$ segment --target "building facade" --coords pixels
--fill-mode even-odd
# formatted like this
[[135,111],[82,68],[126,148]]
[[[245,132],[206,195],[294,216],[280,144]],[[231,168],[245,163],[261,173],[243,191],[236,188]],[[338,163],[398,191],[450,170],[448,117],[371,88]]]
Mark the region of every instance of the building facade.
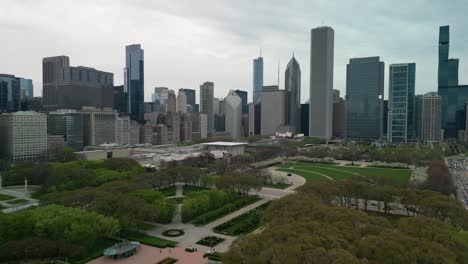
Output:
[[47,117],[44,113],[30,112],[31,111],[23,112],[19,111],[19,112],[0,114],[0,153],[4,156],[13,161],[18,161],[33,160],[47,157]]
[[415,135],[415,125],[414,127],[415,119],[414,113],[415,103],[415,79],[416,63],[408,63],[406,64],[394,64],[390,65],[389,74],[389,96],[388,125],[388,141],[394,143],[406,143],[410,140],[414,139]]
[[182,113],[187,113],[188,104],[187,101],[187,96],[185,92],[181,89],[180,88],[177,97],[177,112]]
[[74,67],[70,66],[70,58],[65,56],[52,57],[44,58],[42,62],[43,70],[43,101],[44,107],[51,110],[60,109],[80,109],[83,107],[114,108],[113,85],[113,73],[106,72],[83,66]]
[[184,92],[187,98],[187,105],[188,105],[187,109],[191,111],[188,112],[194,112],[196,108],[196,91],[192,89],[183,88],[178,90],[180,91],[178,92],[182,91]]
[[83,117],[83,142],[84,146],[96,146],[107,143],[116,143],[116,126],[117,112],[111,109],[106,109],[86,108],[79,111]]
[[20,85],[21,99],[29,98],[30,99],[34,97],[33,82],[31,79],[19,78],[20,80]]
[[346,85],[346,138],[349,140],[357,140],[371,141],[383,139],[383,121],[384,75],[385,67],[384,62],[381,62],[379,57],[369,57],[365,58],[351,58],[347,66]]
[[441,140],[441,98],[435,93],[428,93],[423,97],[422,106],[422,140],[426,143],[432,144],[435,143],[439,143]]
[[207,127],[208,131],[213,131],[214,129],[214,110],[213,106],[214,102],[214,83],[210,82],[205,82],[204,84],[200,86],[200,112],[208,114],[207,115]]
[[254,104],[256,104],[260,103],[261,99],[261,94],[263,87],[263,59],[262,57],[258,57],[258,58],[253,60],[253,100]]
[[235,90],[236,94],[241,98],[242,102],[242,113],[248,113],[248,93],[247,91],[239,90]]
[[279,128],[285,125],[285,116],[286,94],[285,90],[279,90],[277,85],[274,90],[272,85],[267,88],[263,90],[261,94],[261,135],[271,135],[276,133]]
[[300,115],[301,113],[300,109],[301,107],[301,73],[300,66],[296,59],[293,57],[288,64],[285,73],[286,104],[285,109],[286,110],[285,117],[285,124],[293,128],[295,133],[300,133],[301,129]]
[[235,91],[231,90],[228,94],[224,100],[225,104],[224,103],[225,109],[225,131],[230,133],[232,138],[239,138],[243,136],[242,129],[242,99]]
[[171,88],[168,92],[167,106],[167,110],[166,113],[176,113],[177,111],[177,101],[175,93]]
[[48,116],[47,131],[48,134],[51,135],[63,136],[66,146],[71,148],[76,151],[82,151],[84,146],[83,137],[83,116],[75,110],[56,110],[58,111],[49,112]]
[[311,46],[310,81],[310,93],[309,136],[327,140],[331,138],[332,134],[332,118],[333,112],[332,104],[333,82],[334,58],[334,30],[330,27],[323,26],[311,30]]
[[333,103],[333,126],[332,130],[333,130],[332,134],[333,138],[339,138],[343,139],[346,138],[346,104],[344,100],[343,99],[339,99],[338,101]]
[[135,44],[126,46],[126,65],[124,69],[124,82],[125,90],[128,94],[128,112],[131,119],[139,122],[143,122],[144,118],[144,50],[142,49],[140,44]]
[[21,97],[20,82],[20,78],[15,77],[14,75],[0,74],[0,112],[15,112],[21,110]]

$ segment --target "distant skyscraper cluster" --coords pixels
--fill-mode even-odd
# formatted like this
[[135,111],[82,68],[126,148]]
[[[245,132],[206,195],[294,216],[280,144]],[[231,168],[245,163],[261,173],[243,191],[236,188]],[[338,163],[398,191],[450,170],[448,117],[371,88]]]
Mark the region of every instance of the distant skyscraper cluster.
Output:
[[89,146],[111,143],[122,145],[147,144],[160,145],[202,139],[209,137],[226,137],[239,138],[247,136],[280,134],[293,136],[297,134],[328,140],[336,138],[351,141],[385,141],[396,144],[414,142],[437,143],[444,139],[468,140],[468,85],[460,85],[458,80],[459,60],[449,57],[450,39],[449,25],[440,27],[439,35],[438,90],[421,96],[416,94],[416,63],[390,63],[388,74],[388,100],[384,99],[385,63],[378,57],[351,58],[346,68],[346,93],[343,99],[338,89],[334,89],[334,31],[331,27],[323,26],[310,30],[310,73],[309,100],[301,104],[302,77],[300,64],[294,54],[286,66],[284,74],[284,87],[279,87],[279,70],[277,84],[264,85],[264,59],[261,55],[253,60],[252,101],[249,100],[248,91],[231,89],[224,99],[215,97],[216,90],[214,82],[207,81],[200,85],[198,103],[196,90],[187,88],[173,89],[162,86],[154,86],[151,102],[145,102],[145,73],[144,51],[139,43],[125,46],[124,84],[114,86],[114,74],[84,66],[71,66],[69,56],[46,57],[42,61],[42,97],[34,97],[32,80],[18,77],[10,74],[0,74],[0,154],[16,161],[50,157],[65,145],[79,152]]

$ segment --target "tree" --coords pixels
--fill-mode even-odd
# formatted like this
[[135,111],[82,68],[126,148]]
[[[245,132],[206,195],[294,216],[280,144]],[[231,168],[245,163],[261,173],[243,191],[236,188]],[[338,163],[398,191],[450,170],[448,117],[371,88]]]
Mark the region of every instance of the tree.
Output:
[[57,154],[56,156],[57,160],[58,161],[63,163],[73,161],[77,159],[77,157],[72,148],[68,147],[63,147],[65,148],[60,149]]
[[428,170],[428,176],[426,181],[423,185],[424,188],[441,193],[447,195],[454,194],[456,189],[453,183],[453,181],[449,171],[444,161],[439,160],[435,160],[430,162]]

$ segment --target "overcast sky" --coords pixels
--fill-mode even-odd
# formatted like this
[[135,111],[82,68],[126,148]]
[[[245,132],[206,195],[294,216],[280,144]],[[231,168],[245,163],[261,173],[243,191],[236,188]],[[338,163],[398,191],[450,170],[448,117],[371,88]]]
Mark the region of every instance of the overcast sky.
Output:
[[468,20],[466,16],[468,1],[464,0],[441,1],[437,0],[338,0],[123,0],[0,0],[0,72],[34,79],[36,96],[42,94],[42,57],[68,55],[73,66],[87,66],[114,73],[114,84],[123,84],[123,69],[125,62],[125,45],[140,43],[145,51],[145,99],[149,102],[154,86],[166,86],[172,89],[187,88],[197,89],[205,81],[213,81],[215,85],[215,97],[225,97],[230,89],[248,90],[250,101],[252,93],[253,58],[257,57],[261,47],[264,60],[264,85],[277,84],[277,65],[280,60],[280,88],[284,89],[284,69],[293,53],[300,64],[302,72],[302,102],[309,98],[310,29],[325,24],[335,29],[335,51],[334,88],[345,92],[346,66],[349,59],[355,57],[380,56],[386,65],[385,85],[388,86],[388,65],[392,63],[417,62],[416,85],[417,94],[437,90],[437,56],[438,26],[447,24],[451,25],[451,57],[460,58],[460,82],[468,85]]

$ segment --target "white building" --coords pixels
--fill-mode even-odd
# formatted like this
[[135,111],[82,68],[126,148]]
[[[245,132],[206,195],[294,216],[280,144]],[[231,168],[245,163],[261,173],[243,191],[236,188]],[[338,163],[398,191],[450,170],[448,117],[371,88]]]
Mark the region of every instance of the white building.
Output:
[[0,117],[0,153],[15,161],[31,160],[42,157],[46,157],[48,144],[47,143],[47,116],[42,113],[28,111],[26,112],[20,112],[1,114]]
[[228,94],[224,100],[225,114],[225,131],[230,133],[232,138],[240,138],[242,135],[242,100],[232,89]]
[[116,117],[116,143],[121,145],[125,145],[130,144],[130,118],[131,117],[127,116]]
[[328,140],[332,138],[332,126],[333,106],[332,102],[333,90],[334,48],[334,31],[331,27],[323,26],[311,30],[311,51],[310,84],[310,96],[309,119],[309,136]]
[[233,156],[243,155],[244,153],[246,143],[238,142],[213,142],[209,143],[204,143],[200,145],[204,146],[208,151],[224,151],[228,153]]
[[180,88],[177,97],[177,112],[182,113],[186,113],[187,111],[187,96],[185,92],[182,90]]
[[442,140],[441,129],[441,97],[434,92],[432,93],[428,93],[423,97],[423,101],[422,108],[423,108],[422,115],[422,137],[424,142],[429,143],[438,143]]
[[98,109],[91,107],[86,107],[79,111],[83,116],[83,138],[84,146],[94,146],[106,143],[116,143],[116,125],[117,111],[110,109]]

